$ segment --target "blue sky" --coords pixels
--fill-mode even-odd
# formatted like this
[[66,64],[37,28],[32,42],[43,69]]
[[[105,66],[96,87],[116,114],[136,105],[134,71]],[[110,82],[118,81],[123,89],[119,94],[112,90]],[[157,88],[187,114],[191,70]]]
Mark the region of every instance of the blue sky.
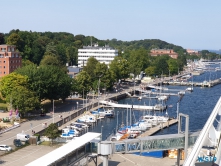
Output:
[[0,3],[1,9],[1,15],[0,32],[7,33],[13,29],[28,30],[40,32],[50,31],[53,32],[68,32],[74,34],[74,35],[81,34],[88,36],[94,36],[100,39],[115,39],[126,41],[148,39],[158,39],[181,46],[184,48],[199,49],[221,49],[221,0],[215,0],[210,1],[206,0],[186,0],[184,1],[174,0],[111,0],[107,1],[103,0],[96,0],[92,1],[86,0],[41,0],[5,0]]

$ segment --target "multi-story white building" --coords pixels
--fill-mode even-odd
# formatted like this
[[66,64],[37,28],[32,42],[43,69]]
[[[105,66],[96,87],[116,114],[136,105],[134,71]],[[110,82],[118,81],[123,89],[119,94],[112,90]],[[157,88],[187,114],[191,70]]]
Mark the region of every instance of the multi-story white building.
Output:
[[115,56],[118,56],[118,50],[112,48],[108,46],[100,47],[97,45],[93,45],[95,46],[83,46],[83,49],[78,49],[78,67],[81,67],[86,66],[88,58],[93,57],[97,59],[100,63],[104,63],[103,62],[107,65],[109,65],[112,60],[113,60]]

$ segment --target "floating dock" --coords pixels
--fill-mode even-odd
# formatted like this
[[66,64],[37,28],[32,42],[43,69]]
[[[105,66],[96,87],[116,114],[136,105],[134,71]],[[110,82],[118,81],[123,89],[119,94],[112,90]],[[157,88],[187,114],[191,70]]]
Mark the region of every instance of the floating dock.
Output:
[[162,111],[166,109],[166,105],[161,105],[163,106],[159,105],[151,106],[141,105],[137,105],[123,104],[119,104],[112,101],[107,101],[101,100],[103,101],[99,101],[100,103],[113,108],[125,108],[143,110],[158,111]]
[[175,124],[179,122],[178,121],[177,119],[171,119],[167,121],[168,122],[162,123],[160,124],[151,128],[145,132],[140,135],[139,137],[143,137],[150,136],[165,128]]

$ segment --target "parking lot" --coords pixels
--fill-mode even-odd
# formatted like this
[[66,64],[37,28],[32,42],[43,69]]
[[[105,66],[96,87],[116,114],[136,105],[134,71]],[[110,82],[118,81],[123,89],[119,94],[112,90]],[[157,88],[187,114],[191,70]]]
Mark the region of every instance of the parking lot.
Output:
[[[11,153],[5,155],[0,157],[0,165],[5,166],[15,166],[13,165],[19,166],[23,166],[29,163],[46,154],[52,151],[58,147],[59,146],[53,146],[35,145],[30,145],[28,146]],[[3,154],[6,152],[2,152],[1,150],[1,154]]]

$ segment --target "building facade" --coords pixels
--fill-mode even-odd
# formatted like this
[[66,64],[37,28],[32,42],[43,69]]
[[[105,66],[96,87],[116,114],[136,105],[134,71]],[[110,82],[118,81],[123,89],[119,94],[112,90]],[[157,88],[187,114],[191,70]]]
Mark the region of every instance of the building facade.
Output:
[[199,56],[199,51],[188,49],[186,49],[187,53],[191,55],[195,55]]
[[81,67],[86,66],[88,58],[93,57],[97,59],[100,63],[106,63],[104,64],[109,65],[112,60],[113,60],[115,56],[118,56],[118,50],[112,48],[108,46],[100,47],[97,45],[93,45],[95,46],[83,46],[83,48],[82,49],[78,49],[78,67]]
[[150,55],[152,56],[156,56],[169,55],[171,58],[176,59],[178,58],[178,54],[177,53],[172,50],[174,49],[152,49]]
[[22,58],[19,52],[17,51],[16,50],[16,46],[12,45],[0,45],[0,77],[2,77],[8,74],[9,74],[18,68],[21,67],[22,63]]

